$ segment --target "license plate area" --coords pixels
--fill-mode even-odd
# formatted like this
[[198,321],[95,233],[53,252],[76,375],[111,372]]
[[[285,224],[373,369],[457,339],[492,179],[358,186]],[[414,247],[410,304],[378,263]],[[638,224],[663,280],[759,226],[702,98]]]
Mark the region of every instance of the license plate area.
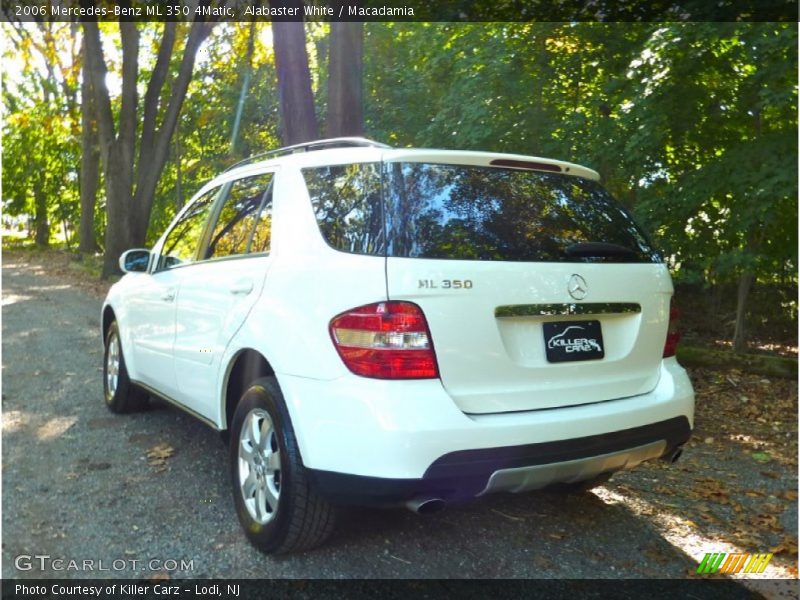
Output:
[[600,321],[596,320],[583,320],[581,321],[563,321],[543,323],[543,330],[547,362],[562,362],[604,359],[604,346]]

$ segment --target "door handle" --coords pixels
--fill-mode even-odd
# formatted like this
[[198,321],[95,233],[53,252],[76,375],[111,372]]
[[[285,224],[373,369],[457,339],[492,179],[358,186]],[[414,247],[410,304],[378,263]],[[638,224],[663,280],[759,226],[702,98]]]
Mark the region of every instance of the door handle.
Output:
[[253,287],[253,280],[246,278],[245,279],[241,279],[232,284],[229,288],[230,293],[237,295],[244,295],[248,294],[252,291]]
[[160,297],[163,301],[170,302],[174,301],[175,295],[175,290],[173,289],[169,289],[162,292],[162,293]]

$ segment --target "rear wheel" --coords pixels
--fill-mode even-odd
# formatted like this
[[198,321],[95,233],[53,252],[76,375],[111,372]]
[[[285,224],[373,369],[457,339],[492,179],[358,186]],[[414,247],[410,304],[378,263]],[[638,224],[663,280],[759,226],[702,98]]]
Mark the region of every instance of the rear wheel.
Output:
[[114,413],[126,413],[141,410],[147,405],[148,396],[144,391],[132,384],[129,379],[122,348],[117,324],[115,320],[110,326],[106,336],[104,362],[104,394],[106,405]]
[[266,553],[282,553],[309,549],[324,542],[333,530],[336,510],[314,491],[301,460],[294,433],[278,384],[273,376],[257,380],[244,393],[236,409],[231,428],[230,465],[234,498],[238,516],[248,538],[253,545]]

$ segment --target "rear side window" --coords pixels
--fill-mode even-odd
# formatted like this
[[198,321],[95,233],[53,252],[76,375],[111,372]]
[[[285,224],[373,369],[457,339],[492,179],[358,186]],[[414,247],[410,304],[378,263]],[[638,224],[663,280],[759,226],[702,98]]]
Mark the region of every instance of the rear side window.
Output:
[[[651,248],[646,238],[630,216],[599,183],[578,177],[545,172],[485,167],[415,163],[386,163],[384,194],[389,256],[425,258],[495,261],[590,261],[659,262],[660,258]],[[617,254],[587,255],[584,247],[599,244],[614,245]]]
[[[273,173],[267,173],[238,180],[233,183],[221,209],[207,246],[205,254],[205,259],[218,258],[244,254],[248,252],[268,252],[271,229],[271,196]],[[255,241],[254,248],[250,247]]]
[[337,250],[356,254],[383,255],[385,251],[385,243],[383,217],[381,206],[381,179],[379,163],[364,163],[303,169],[303,174],[321,233],[329,245]]

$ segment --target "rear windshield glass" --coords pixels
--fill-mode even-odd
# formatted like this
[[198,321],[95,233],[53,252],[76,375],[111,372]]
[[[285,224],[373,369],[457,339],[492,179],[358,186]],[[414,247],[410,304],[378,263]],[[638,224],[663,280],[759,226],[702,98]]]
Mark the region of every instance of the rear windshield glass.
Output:
[[[305,175],[322,233],[331,246],[342,251],[397,257],[491,261],[606,262],[660,262],[660,258],[630,215],[598,182],[562,174],[487,167],[417,163],[386,163],[379,178],[376,163],[334,168],[338,177],[329,168],[305,170]],[[348,170],[355,168],[361,174],[342,177]],[[352,243],[357,240],[371,240],[372,244]],[[337,210],[330,210],[331,205],[342,205]]]

